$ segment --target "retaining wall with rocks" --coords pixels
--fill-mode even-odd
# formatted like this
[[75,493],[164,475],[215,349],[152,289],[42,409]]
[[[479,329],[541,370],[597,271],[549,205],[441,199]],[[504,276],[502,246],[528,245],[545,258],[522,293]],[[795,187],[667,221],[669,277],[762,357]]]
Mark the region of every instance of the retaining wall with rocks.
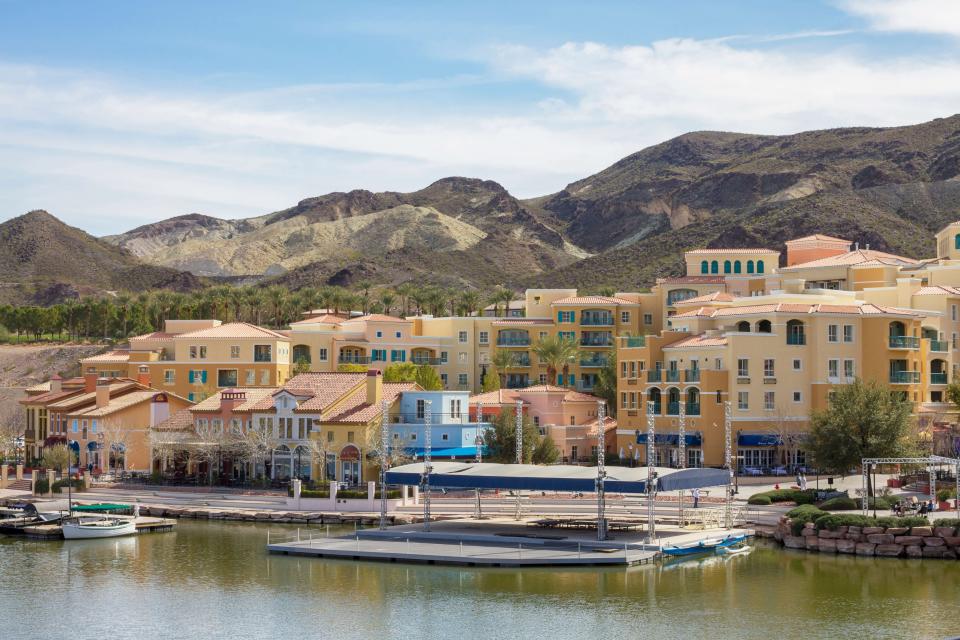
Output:
[[806,523],[799,536],[793,536],[790,517],[782,516],[772,536],[788,549],[799,549],[824,553],[839,553],[865,556],[956,559],[960,556],[960,537],[954,527],[919,526],[910,528],[902,527],[874,527],[842,526],[834,530],[817,530],[813,523]]

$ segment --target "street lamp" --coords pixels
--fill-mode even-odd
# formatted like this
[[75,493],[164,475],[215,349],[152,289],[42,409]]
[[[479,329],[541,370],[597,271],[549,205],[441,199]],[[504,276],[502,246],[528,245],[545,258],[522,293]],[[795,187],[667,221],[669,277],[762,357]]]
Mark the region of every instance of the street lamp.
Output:
[[20,435],[15,438],[14,445],[15,443],[16,460],[16,464],[19,465],[22,463],[21,454],[23,453],[25,446],[25,439],[23,435]]

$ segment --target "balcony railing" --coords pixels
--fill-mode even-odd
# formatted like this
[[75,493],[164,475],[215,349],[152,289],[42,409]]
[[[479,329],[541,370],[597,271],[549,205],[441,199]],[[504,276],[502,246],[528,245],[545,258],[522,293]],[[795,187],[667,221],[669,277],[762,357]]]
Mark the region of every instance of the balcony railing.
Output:
[[700,415],[700,403],[693,403],[687,402],[685,410],[687,415]]
[[948,384],[948,374],[945,372],[934,372],[930,374],[930,383],[936,385],[944,385]]
[[894,371],[890,373],[890,384],[917,384],[920,380],[920,373],[915,371]]
[[606,347],[613,346],[614,342],[612,336],[592,337],[582,336],[580,342],[580,346],[591,347]]
[[613,317],[582,317],[580,323],[581,326],[614,326],[614,321]]
[[662,370],[658,369],[652,369],[647,371],[647,382],[651,383],[656,382],[661,382],[662,378]]
[[891,335],[889,338],[889,347],[892,349],[915,349],[919,347],[919,338],[908,336],[899,336]]
[[437,366],[443,363],[440,358],[422,357],[413,357],[411,360],[412,363],[418,365],[430,365]]
[[503,336],[497,338],[497,346],[530,346],[531,342],[529,337],[501,337]]
[[699,382],[701,378],[699,369],[686,369],[685,372],[685,382]]
[[607,358],[584,358],[580,360],[580,367],[605,367],[608,361]]
[[254,354],[254,362],[271,362],[272,359],[270,354]]
[[679,411],[680,403],[678,402],[667,402],[667,415],[679,415]]
[[369,364],[370,360],[369,356],[363,356],[344,354],[339,355],[338,362],[342,364]]
[[531,361],[528,355],[524,357],[514,358],[512,362],[512,366],[517,367],[527,367],[531,366]]
[[680,369],[667,369],[665,373],[665,382],[680,382]]
[[930,339],[930,351],[935,352],[949,352],[949,341]]
[[805,345],[805,334],[800,333],[800,334],[787,334],[786,345]]
[[637,348],[645,346],[645,336],[629,336],[620,338],[620,346],[623,348]]

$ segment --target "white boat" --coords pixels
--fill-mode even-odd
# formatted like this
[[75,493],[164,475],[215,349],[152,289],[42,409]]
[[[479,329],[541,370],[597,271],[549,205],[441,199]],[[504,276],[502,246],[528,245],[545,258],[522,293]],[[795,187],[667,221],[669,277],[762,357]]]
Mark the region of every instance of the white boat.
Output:
[[136,529],[134,521],[114,518],[92,517],[80,517],[73,520],[63,522],[62,531],[65,539],[90,539],[118,537],[136,534]]
[[743,555],[749,553],[753,548],[747,545],[736,547],[722,547],[717,549],[717,554],[726,556]]

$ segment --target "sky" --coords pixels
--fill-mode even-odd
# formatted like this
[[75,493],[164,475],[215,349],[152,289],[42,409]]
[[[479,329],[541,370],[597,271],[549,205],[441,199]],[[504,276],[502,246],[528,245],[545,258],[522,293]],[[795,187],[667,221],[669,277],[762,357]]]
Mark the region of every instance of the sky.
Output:
[[96,235],[118,233],[149,222],[193,212],[228,218],[256,216],[292,206],[305,197],[354,189],[413,191],[450,174],[496,180],[519,198],[554,193],[636,151],[694,129],[776,134],[841,126],[891,126],[916,123],[960,112],[960,0],[696,0],[603,2],[534,1],[252,2],[241,0],[193,2],[59,1],[31,2],[0,0],[0,221],[40,208]]

